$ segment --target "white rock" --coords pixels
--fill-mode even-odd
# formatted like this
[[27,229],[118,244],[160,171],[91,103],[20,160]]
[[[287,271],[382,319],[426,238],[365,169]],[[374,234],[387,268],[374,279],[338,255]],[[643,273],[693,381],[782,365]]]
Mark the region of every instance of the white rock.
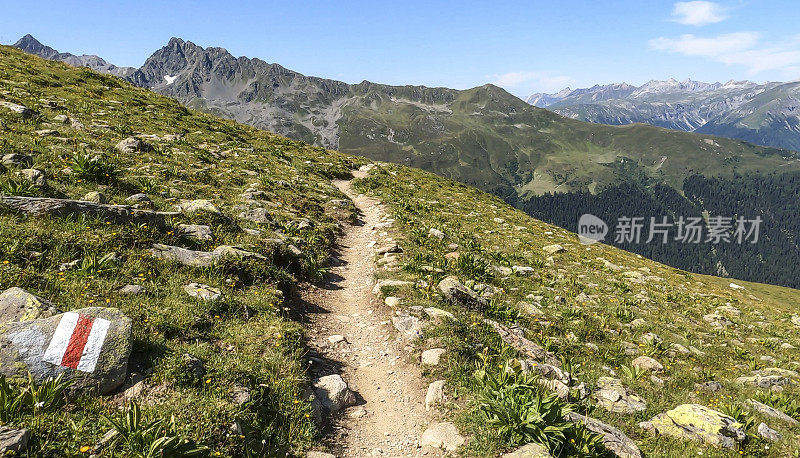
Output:
[[431,383],[428,388],[425,399],[425,406],[427,412],[437,404],[440,404],[444,402],[444,387],[446,382],[443,380],[438,380]]
[[459,434],[457,428],[452,423],[446,422],[432,423],[425,431],[420,439],[420,447],[426,447],[441,448],[447,451],[454,451],[465,442],[464,437]]
[[440,348],[435,348],[426,350],[422,353],[421,360],[422,365],[431,366],[435,366],[439,365],[442,355],[446,353],[446,349]]

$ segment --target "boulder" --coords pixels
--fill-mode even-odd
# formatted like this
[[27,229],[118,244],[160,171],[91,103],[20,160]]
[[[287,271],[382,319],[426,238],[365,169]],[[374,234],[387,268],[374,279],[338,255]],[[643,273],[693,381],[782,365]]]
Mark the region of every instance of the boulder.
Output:
[[564,252],[567,250],[561,245],[559,244],[552,244],[550,245],[544,246],[542,249],[546,254],[551,255]]
[[529,443],[512,452],[501,455],[501,458],[553,458],[547,448],[537,443]]
[[73,382],[69,390],[74,393],[107,393],[117,388],[125,381],[129,354],[131,350],[131,320],[115,308],[90,307],[48,317],[0,325],[0,373],[10,378],[26,377],[29,371],[38,381],[57,377],[60,373]]
[[524,337],[523,333],[515,332],[501,324],[492,320],[487,319],[483,321],[493,327],[503,341],[518,351],[523,355],[539,363],[544,363],[554,366],[559,366],[559,360],[553,354],[537,344]]
[[83,196],[82,200],[95,203],[102,204],[106,204],[108,201],[105,195],[97,191],[91,191]]
[[679,438],[689,439],[712,445],[728,448],[734,448],[745,439],[746,435],[742,425],[731,417],[710,408],[696,404],[684,404],[678,406],[674,409],[655,416],[650,421],[639,424],[643,429],[650,430],[658,434]]
[[458,305],[474,311],[484,311],[488,305],[488,301],[484,298],[480,297],[477,293],[467,288],[454,276],[448,276],[438,283],[438,288],[445,300],[454,305]]
[[205,301],[211,301],[219,299],[222,295],[219,289],[206,285],[198,283],[193,282],[183,287],[184,291],[191,296]]
[[41,170],[30,168],[26,169],[23,169],[17,172],[17,175],[25,179],[35,186],[40,188],[46,186],[47,182],[45,174]]
[[313,386],[317,397],[320,401],[323,407],[331,413],[333,413],[350,406],[355,405],[356,399],[354,394],[340,375],[334,374],[321,377],[313,381]]
[[757,430],[759,436],[767,440],[772,441],[777,441],[781,439],[782,435],[775,430],[770,427],[763,422],[758,425]]
[[257,223],[262,224],[270,223],[272,220],[268,210],[264,208],[253,208],[240,213],[239,217],[246,220]]
[[753,408],[755,410],[767,416],[781,420],[792,425],[796,425],[800,424],[796,419],[779,410],[772,407],[764,404],[752,399],[749,399],[748,402]]
[[190,224],[179,224],[178,227],[179,232],[183,235],[202,241],[213,240],[213,234],[210,226],[206,225]]
[[191,214],[203,212],[214,214],[221,214],[222,212],[214,204],[207,200],[203,199],[197,199],[199,200],[184,201],[177,205],[178,211],[185,214]]
[[116,148],[117,150],[123,153],[133,153],[139,151],[147,152],[152,150],[152,146],[140,139],[136,137],[129,137],[117,143]]
[[2,165],[13,167],[20,167],[24,168],[29,167],[33,164],[33,157],[28,155],[15,153],[10,153],[2,156]]
[[23,118],[28,118],[34,116],[37,112],[31,109],[30,109],[25,106],[5,101],[0,101],[0,106],[20,115]]
[[598,406],[608,411],[616,413],[629,414],[639,412],[646,410],[646,404],[645,400],[637,395],[632,393],[624,386],[620,380],[609,377],[600,377],[598,380],[598,389],[594,394]]
[[652,372],[660,372],[664,370],[663,366],[659,362],[652,358],[647,356],[640,356],[635,359],[631,363],[633,367],[635,367]]
[[133,204],[138,204],[147,206],[152,205],[152,200],[144,193],[138,193],[130,196],[125,199],[126,202]]
[[446,383],[444,380],[438,380],[431,383],[428,388],[426,394],[425,401],[425,405],[426,411],[430,411],[436,404],[440,404],[444,402],[444,387]]
[[440,321],[446,319],[454,320],[455,316],[451,313],[447,311],[438,308],[432,307],[427,307],[423,309],[430,319],[434,321]]
[[223,245],[210,252],[192,250],[180,247],[161,244],[154,244],[150,254],[157,258],[175,261],[188,266],[199,267],[208,267],[221,258],[227,256],[242,258],[248,258],[266,260],[266,258],[260,254],[251,252],[235,246]]
[[450,452],[454,451],[465,442],[464,437],[460,435],[457,428],[452,423],[446,422],[432,423],[424,432],[420,439],[420,447],[425,447],[440,448]]
[[436,348],[430,349],[424,351],[421,356],[421,364],[424,366],[438,366],[440,362],[442,355],[446,354],[446,349],[442,348]]
[[30,431],[26,429],[15,429],[5,426],[0,426],[0,456],[17,456],[17,452],[21,452],[26,449],[30,438]]
[[584,416],[576,412],[571,412],[566,415],[566,419],[575,423],[582,423],[590,431],[602,436],[604,446],[618,457],[623,458],[643,458],[643,455],[633,440],[632,440],[621,431],[611,426],[589,417]]
[[129,206],[100,204],[86,201],[64,199],[12,196],[0,196],[0,202],[16,211],[36,216],[44,216],[65,217],[73,215],[85,215],[99,218],[111,222],[119,224],[127,223],[148,224],[155,226],[163,226],[165,217],[172,214],[145,210],[135,209]]
[[745,385],[751,385],[760,388],[770,388],[776,386],[784,386],[791,383],[790,379],[784,376],[775,374],[756,374],[749,376],[744,376],[736,378],[736,382]]
[[60,312],[52,303],[44,299],[17,287],[12,287],[0,293],[0,324],[11,322],[25,321],[30,320],[50,317]]

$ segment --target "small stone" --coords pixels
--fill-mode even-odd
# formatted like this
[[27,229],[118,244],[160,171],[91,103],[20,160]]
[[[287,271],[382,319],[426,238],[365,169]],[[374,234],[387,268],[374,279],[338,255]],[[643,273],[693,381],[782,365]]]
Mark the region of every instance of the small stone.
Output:
[[423,366],[438,366],[441,360],[442,355],[446,354],[446,349],[440,348],[436,348],[430,349],[424,351],[421,356],[421,362]]
[[206,285],[198,283],[193,282],[183,287],[184,291],[191,296],[198,298],[205,301],[211,301],[219,299],[222,295],[221,291],[219,289]]
[[395,308],[399,306],[400,302],[400,298],[393,296],[389,296],[384,299],[384,304],[391,308]]
[[775,430],[770,427],[763,422],[758,425],[757,430],[759,436],[770,441],[777,441],[781,439],[782,435]]
[[501,458],[552,458],[552,456],[549,452],[548,449],[541,445],[536,443],[529,443],[512,452],[501,455]]
[[191,224],[179,224],[178,229],[181,234],[194,239],[202,241],[207,241],[213,239],[213,233],[211,227],[207,225]]
[[454,320],[455,316],[451,313],[447,311],[438,308],[432,307],[427,307],[423,309],[426,314],[434,321],[440,321],[446,319]]
[[558,244],[551,244],[553,245],[548,245],[543,247],[542,250],[549,255],[565,252],[566,250],[562,245]]
[[437,229],[433,228],[431,228],[428,233],[430,237],[436,238],[440,240],[442,240],[445,238],[445,234],[441,231]]
[[151,199],[147,195],[143,193],[139,193],[132,195],[125,199],[126,202],[134,204],[151,205],[152,203]]
[[146,293],[146,289],[142,286],[138,285],[129,284],[124,286],[118,290],[119,293],[125,295],[137,295]]
[[330,345],[334,346],[339,343],[343,342],[347,342],[344,336],[340,335],[336,334],[338,335],[332,335],[327,338],[328,341]]
[[683,404],[670,411],[657,415],[641,426],[659,434],[679,438],[690,439],[709,444],[729,448],[734,448],[745,439],[746,435],[741,424],[734,419],[720,412],[698,404]]
[[219,214],[223,213],[216,206],[209,201],[204,199],[196,199],[198,200],[184,201],[177,206],[179,211],[185,214],[192,214],[206,212],[204,213]]
[[640,356],[633,360],[631,364],[635,367],[652,372],[660,372],[664,370],[663,366],[659,362],[652,358],[647,356]]
[[45,174],[41,171],[36,169],[28,168],[30,169],[23,169],[17,172],[18,176],[19,176],[25,179],[35,186],[40,188],[46,186],[47,182]]
[[2,156],[2,165],[12,167],[16,167],[25,168],[30,167],[33,163],[33,157],[25,154],[10,153]]
[[251,397],[250,391],[248,388],[240,386],[235,386],[233,390],[232,398],[234,402],[238,405],[242,405],[250,401]]
[[701,383],[696,383],[694,386],[695,390],[700,391],[716,392],[722,389],[722,385],[716,381],[708,381]]
[[0,106],[10,110],[18,114],[23,118],[28,118],[36,114],[36,112],[30,109],[25,106],[4,101],[0,101]]
[[108,201],[105,195],[96,191],[92,191],[87,193],[87,194],[83,196],[82,200],[95,203],[102,204],[106,204]]
[[428,388],[425,399],[425,405],[426,411],[430,411],[436,404],[440,404],[444,402],[444,387],[446,383],[444,380],[439,380],[431,383]]
[[447,451],[454,451],[465,442],[464,437],[459,434],[457,428],[451,423],[445,422],[431,424],[424,432],[420,439],[420,447],[426,447],[441,448]]
[[0,293],[0,324],[11,322],[25,321],[35,319],[51,317],[59,312],[55,305],[49,301],[33,294],[21,288],[16,287],[12,287]]
[[147,143],[136,137],[129,137],[117,143],[116,148],[117,150],[123,153],[133,153],[139,151],[147,152],[152,150],[152,146]]
[[341,376],[337,374],[317,378],[313,383],[317,397],[325,408],[330,412],[334,413],[344,408],[354,405],[357,402],[355,396]]

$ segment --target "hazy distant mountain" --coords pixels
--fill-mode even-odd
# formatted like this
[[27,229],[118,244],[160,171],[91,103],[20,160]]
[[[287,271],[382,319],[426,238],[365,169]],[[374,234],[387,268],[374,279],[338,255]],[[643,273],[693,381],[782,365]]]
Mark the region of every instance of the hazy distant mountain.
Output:
[[17,41],[13,46],[26,52],[51,60],[62,61],[71,65],[91,68],[99,72],[112,74],[121,77],[126,77],[132,74],[136,69],[131,67],[118,67],[95,55],[82,55],[78,56],[68,53],[61,53],[54,49],[41,43],[29,33]]
[[748,81],[730,81],[726,83],[707,83],[690,80],[678,81],[671,79],[664,81],[651,81],[638,87],[626,84],[596,85],[590,88],[572,90],[568,88],[553,94],[536,93],[527,98],[527,102],[538,107],[547,108],[570,118],[603,124],[620,125],[635,123],[645,123],[668,128],[741,139],[758,144],[800,150],[800,82],[758,84]]

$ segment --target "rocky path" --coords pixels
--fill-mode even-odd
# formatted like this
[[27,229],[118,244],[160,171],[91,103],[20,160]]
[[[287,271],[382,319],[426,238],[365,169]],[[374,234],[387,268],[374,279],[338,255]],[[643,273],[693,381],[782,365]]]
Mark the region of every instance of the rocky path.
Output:
[[[426,388],[418,366],[408,359],[410,348],[396,338],[391,323],[391,311],[372,294],[374,283],[374,246],[382,230],[376,227],[382,219],[382,212],[378,202],[354,192],[349,181],[334,181],[335,185],[352,199],[360,213],[360,223],[346,228],[330,273],[322,284],[311,287],[303,293],[307,308],[312,347],[319,353],[320,359],[312,358],[312,374],[316,377],[339,373],[355,394],[356,404],[330,416],[330,430],[326,440],[328,449],[338,457],[403,456],[438,456],[438,451],[420,449],[419,439],[428,422],[428,415],[424,406]],[[355,177],[364,176],[359,171]]]

